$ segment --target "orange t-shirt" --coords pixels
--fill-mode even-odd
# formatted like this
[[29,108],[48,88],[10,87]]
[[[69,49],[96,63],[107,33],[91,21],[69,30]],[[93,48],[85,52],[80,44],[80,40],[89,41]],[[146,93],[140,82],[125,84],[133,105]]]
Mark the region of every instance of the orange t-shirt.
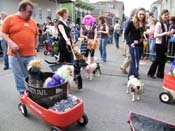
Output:
[[[6,18],[3,22],[1,28],[1,32],[8,34],[10,39],[16,43],[19,47],[20,51],[20,55],[23,56],[32,56],[36,54],[35,48],[37,43],[36,42],[36,38],[38,34],[38,30],[36,22],[33,19],[25,20],[18,15],[16,13],[15,15],[11,15],[7,17]],[[17,55],[12,51],[12,50],[10,46],[8,46],[8,55],[13,56]]]

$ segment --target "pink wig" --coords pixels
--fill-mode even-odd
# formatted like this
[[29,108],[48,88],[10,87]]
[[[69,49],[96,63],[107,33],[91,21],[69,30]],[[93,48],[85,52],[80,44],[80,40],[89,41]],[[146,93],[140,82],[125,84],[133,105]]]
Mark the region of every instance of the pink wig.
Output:
[[[95,18],[94,17],[90,15],[87,15],[83,17],[82,24],[87,25],[89,23],[91,25],[93,25],[95,22]],[[87,24],[86,19],[89,19],[89,22]]]

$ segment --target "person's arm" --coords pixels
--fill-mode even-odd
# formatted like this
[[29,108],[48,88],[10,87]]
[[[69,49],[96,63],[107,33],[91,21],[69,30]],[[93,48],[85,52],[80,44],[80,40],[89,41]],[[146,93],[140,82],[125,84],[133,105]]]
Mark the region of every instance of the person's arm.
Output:
[[65,30],[63,26],[64,25],[59,24],[58,27],[58,28],[60,31],[64,39],[68,45],[71,45],[70,39],[67,37]]
[[109,26],[108,28],[107,24],[105,24],[105,31],[100,30],[100,31],[97,32],[107,34],[109,33]]
[[15,52],[19,51],[19,48],[17,44],[9,38],[8,34],[1,32],[0,33],[1,35],[0,36],[1,36],[3,40],[7,41],[7,44],[12,48],[13,52]]
[[132,21],[129,21],[126,27],[125,26],[124,35],[124,39],[127,41],[129,41],[129,36],[128,38],[129,34],[129,33],[132,27]]
[[80,30],[80,38],[87,39],[89,38],[83,34],[83,27],[81,27]]
[[161,32],[162,29],[160,21],[159,23],[158,21],[155,27],[154,36],[156,38],[157,38],[161,37],[165,35],[168,35],[168,32]]
[[94,44],[97,38],[97,28],[95,28],[94,33]]

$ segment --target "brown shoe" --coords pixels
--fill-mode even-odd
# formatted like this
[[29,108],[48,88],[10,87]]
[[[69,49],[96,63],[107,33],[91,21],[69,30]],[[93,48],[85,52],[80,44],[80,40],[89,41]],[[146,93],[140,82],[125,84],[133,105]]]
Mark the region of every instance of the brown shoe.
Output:
[[121,70],[123,74],[128,74],[128,72],[124,69],[121,67],[120,66],[120,70]]

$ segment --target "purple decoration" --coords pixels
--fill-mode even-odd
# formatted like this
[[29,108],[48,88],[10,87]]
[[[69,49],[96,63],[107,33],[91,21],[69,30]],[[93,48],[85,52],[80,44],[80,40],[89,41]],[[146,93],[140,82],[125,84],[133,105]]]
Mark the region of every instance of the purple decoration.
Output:
[[56,74],[55,73],[52,77],[52,80],[48,82],[47,88],[48,87],[49,88],[57,86],[64,83],[65,80],[58,75]]

